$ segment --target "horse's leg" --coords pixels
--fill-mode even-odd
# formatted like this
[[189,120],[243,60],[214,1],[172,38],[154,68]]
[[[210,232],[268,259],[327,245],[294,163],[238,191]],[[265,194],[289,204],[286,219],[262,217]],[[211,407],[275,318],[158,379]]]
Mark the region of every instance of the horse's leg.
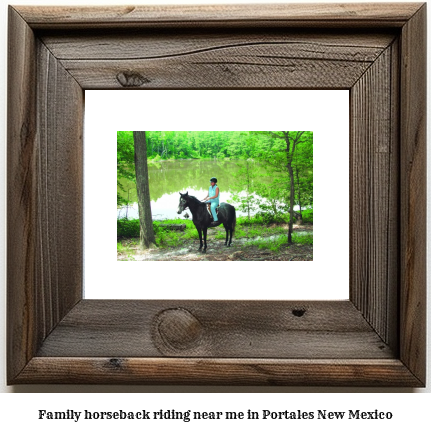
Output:
[[231,245],[232,241],[233,233],[235,229],[236,221],[236,213],[234,208],[232,208],[232,213],[231,215],[232,217],[229,229],[230,229],[230,235],[229,246]]
[[207,227],[205,227],[207,226],[203,227],[203,231],[204,243],[204,248],[203,252],[206,253],[207,245]]
[[226,239],[224,245],[227,246],[228,244],[228,234],[229,236],[228,231],[228,229],[226,225],[224,223],[224,227],[226,232]]
[[198,250],[199,251],[201,251],[203,246],[202,237],[202,230],[200,229],[198,229],[198,233],[200,242],[200,246]]

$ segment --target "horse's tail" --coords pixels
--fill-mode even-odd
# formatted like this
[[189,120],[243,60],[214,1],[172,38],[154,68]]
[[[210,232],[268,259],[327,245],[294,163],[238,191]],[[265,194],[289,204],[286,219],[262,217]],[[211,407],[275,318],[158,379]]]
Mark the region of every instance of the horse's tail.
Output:
[[230,204],[226,203],[221,203],[220,205],[219,214],[223,219],[223,223],[226,229],[232,229],[232,234],[235,230],[236,224],[236,211],[235,207]]

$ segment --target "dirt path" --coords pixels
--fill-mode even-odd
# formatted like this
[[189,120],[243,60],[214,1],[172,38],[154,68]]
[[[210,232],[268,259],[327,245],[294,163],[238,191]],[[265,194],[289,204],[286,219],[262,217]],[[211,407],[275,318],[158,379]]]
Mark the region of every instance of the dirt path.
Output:
[[252,261],[313,261],[313,245],[292,244],[289,248],[287,245],[281,246],[278,252],[272,251],[268,249],[260,249],[256,246],[248,245],[253,239],[248,238],[234,239],[230,247],[224,246],[224,241],[219,239],[215,239],[215,232],[213,231],[208,233],[207,244],[207,250],[205,254],[198,251],[199,245],[199,240],[188,240],[184,245],[173,248],[156,248],[145,251],[140,250],[138,246],[132,244],[128,247],[128,251],[121,253],[117,253],[117,260],[144,261]]

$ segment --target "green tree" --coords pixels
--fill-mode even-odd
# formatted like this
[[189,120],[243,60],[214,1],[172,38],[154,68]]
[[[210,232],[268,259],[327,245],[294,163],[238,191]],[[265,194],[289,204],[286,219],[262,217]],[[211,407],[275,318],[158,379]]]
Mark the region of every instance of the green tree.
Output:
[[287,173],[286,186],[289,199],[288,203],[289,217],[288,244],[292,244],[292,238],[294,214],[295,194],[295,181],[293,168],[298,147],[303,144],[312,140],[312,132],[302,131],[270,131],[266,132],[258,132],[254,135],[263,135],[270,136],[273,140],[268,151],[260,151],[260,159],[262,160],[276,172],[281,173]]
[[311,207],[313,204],[313,149],[312,134],[308,133],[304,135],[304,141],[297,149],[297,153],[293,161],[293,166],[295,181],[295,204],[299,206],[299,217],[302,221],[302,209],[305,207]]
[[257,172],[255,162],[248,157],[243,164],[237,164],[238,170],[236,174],[234,174],[236,186],[239,188],[240,192],[233,195],[233,200],[239,204],[238,206],[239,210],[246,212],[249,220],[250,220],[251,212],[256,209],[257,202],[255,194],[255,184]]
[[[286,211],[289,215],[289,222],[293,224],[293,216],[300,219],[303,208],[311,208],[313,204],[313,133],[306,131],[266,131],[260,132],[238,131],[148,131],[145,133],[147,144],[147,156],[155,169],[163,167],[158,160],[190,158],[202,159],[211,158],[222,160],[226,157],[243,160],[244,164],[239,176],[240,181],[233,187],[242,193],[239,202],[243,210],[250,214],[259,206],[267,220],[287,220]],[[120,194],[117,194],[117,205],[128,204],[127,191],[126,180],[135,182],[134,149],[133,131],[119,131],[117,135],[117,174]],[[160,180],[158,185],[152,184],[153,192],[162,194],[163,190]],[[182,175],[189,177],[192,185],[194,173],[185,171]],[[266,199],[258,202],[254,199],[256,194]],[[266,171],[268,175],[264,178],[261,171]],[[295,213],[296,206],[299,206],[299,212]],[[230,175],[226,172],[224,178]],[[253,171],[253,167],[260,168]]]
[[[117,131],[117,188],[121,189],[123,192],[127,192],[121,183],[121,179],[131,180],[135,181],[134,160],[134,150],[133,135],[131,131]],[[128,200],[122,197],[117,192],[117,206],[126,206],[130,204]]]

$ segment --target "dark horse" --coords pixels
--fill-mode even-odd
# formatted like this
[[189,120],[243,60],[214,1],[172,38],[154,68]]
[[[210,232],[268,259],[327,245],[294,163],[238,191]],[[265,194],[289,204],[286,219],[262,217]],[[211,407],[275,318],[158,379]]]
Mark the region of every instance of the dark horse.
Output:
[[[206,240],[207,236],[207,228],[211,225],[212,219],[207,209],[207,204],[200,201],[195,196],[189,196],[187,191],[184,195],[180,193],[180,197],[178,210],[178,214],[180,214],[187,208],[189,208],[192,214],[194,224],[198,232],[200,241],[200,251],[203,246],[203,252],[206,252],[207,246]],[[221,203],[219,207],[218,216],[219,221],[222,223],[226,231],[226,238],[225,245],[230,247],[232,240],[232,236],[235,229],[236,221],[236,214],[235,207],[226,203]],[[230,233],[229,243],[228,241],[229,233]],[[202,239],[202,231],[203,233],[203,242]]]

